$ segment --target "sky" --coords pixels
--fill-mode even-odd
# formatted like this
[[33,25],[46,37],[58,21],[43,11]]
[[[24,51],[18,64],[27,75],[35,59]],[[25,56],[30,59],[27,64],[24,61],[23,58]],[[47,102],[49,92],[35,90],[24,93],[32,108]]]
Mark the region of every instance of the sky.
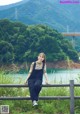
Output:
[[0,0],[0,6],[4,5],[8,5],[14,3],[21,1],[23,0]]

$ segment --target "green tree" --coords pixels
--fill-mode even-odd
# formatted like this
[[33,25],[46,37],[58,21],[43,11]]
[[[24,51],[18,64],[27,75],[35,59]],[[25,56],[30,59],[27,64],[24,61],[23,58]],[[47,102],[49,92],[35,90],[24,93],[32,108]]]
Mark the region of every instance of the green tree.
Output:
[[6,63],[8,64],[9,63],[13,62],[14,58],[14,53],[13,52],[14,50],[12,44],[9,43],[5,41],[1,41],[0,44],[0,62],[1,64]]
[[6,63],[13,62],[14,59],[14,62],[20,62],[31,61],[35,60],[39,52],[44,52],[47,56],[47,61],[51,61],[52,62],[57,61],[66,60],[67,56],[74,61],[78,61],[78,56],[77,51],[73,48],[71,43],[61,35],[58,31],[51,28],[47,26],[43,25],[25,25],[22,23],[18,22],[14,22],[10,21],[7,19],[4,19],[0,20],[0,62],[2,63]]

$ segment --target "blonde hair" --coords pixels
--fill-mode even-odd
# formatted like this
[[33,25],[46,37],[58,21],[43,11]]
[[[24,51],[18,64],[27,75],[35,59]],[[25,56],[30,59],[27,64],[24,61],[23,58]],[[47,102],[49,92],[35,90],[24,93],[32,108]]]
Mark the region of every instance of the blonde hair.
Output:
[[40,52],[38,56],[42,56],[44,58],[43,62],[45,65],[46,61],[46,55],[42,52],[41,54]]

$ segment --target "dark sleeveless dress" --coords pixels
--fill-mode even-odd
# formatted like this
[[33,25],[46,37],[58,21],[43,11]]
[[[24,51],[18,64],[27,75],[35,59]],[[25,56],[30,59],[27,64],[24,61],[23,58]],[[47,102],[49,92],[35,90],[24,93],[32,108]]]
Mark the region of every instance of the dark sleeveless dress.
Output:
[[33,66],[33,69],[31,74],[28,80],[28,84],[31,98],[32,101],[35,100],[37,101],[39,96],[40,91],[42,87],[43,74],[44,68],[44,62],[43,65],[42,69],[35,69],[36,63],[36,61]]

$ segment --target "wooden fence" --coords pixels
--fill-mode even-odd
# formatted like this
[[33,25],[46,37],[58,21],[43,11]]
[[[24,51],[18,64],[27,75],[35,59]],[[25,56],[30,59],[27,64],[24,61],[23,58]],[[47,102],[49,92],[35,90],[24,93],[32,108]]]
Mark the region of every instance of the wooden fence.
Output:
[[[70,114],[75,114],[74,111],[75,101],[74,103],[75,99],[80,99],[80,96],[74,96],[74,87],[80,87],[80,84],[74,84],[74,80],[70,80],[70,84],[53,84],[49,85],[51,84],[45,85],[42,86],[45,87],[69,87],[70,89],[70,96],[41,96],[40,95],[39,100],[64,100],[69,99],[70,101]],[[30,100],[30,97],[16,97],[18,96],[14,97],[1,96],[0,99],[1,100]],[[24,85],[16,84],[18,85],[12,84],[14,85],[10,84],[0,84],[0,89],[2,87],[6,88],[7,87],[11,88],[12,87],[16,88],[15,87],[19,88],[22,87],[28,87],[28,85]]]

